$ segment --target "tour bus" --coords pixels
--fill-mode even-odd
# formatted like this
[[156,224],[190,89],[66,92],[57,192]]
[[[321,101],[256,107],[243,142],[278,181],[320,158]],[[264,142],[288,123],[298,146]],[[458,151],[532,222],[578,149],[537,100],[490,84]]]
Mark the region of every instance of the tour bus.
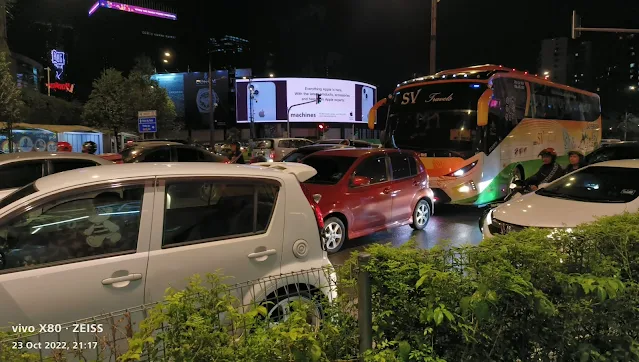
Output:
[[485,65],[444,71],[431,76],[412,79],[399,84],[393,94],[375,104],[369,115],[369,128],[374,129],[376,112],[382,105],[388,105],[386,128],[383,134],[383,146],[410,149],[418,152],[429,173],[431,187],[435,193],[436,202],[481,206],[504,197],[509,186],[514,180],[524,179],[536,173],[541,165],[538,153],[548,147],[556,150],[560,164],[567,164],[568,152],[575,149],[587,154],[597,147],[601,140],[600,100],[598,95],[567,86],[554,83],[534,75],[496,65]]

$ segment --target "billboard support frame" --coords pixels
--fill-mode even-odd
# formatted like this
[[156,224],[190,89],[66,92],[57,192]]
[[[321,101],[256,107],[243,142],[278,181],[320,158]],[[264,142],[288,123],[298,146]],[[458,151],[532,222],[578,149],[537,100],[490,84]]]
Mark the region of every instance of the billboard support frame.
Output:
[[290,134],[290,112],[292,108],[303,105],[312,103],[316,103],[316,100],[311,100],[313,101],[309,101],[293,105],[287,108],[287,137],[291,137]]

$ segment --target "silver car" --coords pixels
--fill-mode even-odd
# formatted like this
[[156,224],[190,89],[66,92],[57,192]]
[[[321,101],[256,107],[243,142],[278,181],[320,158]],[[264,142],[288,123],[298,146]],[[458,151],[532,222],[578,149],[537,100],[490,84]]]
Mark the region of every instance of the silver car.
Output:
[[53,174],[74,169],[100,165],[111,165],[115,163],[95,155],[81,153],[65,152],[48,153],[46,152],[27,152],[23,153],[18,153],[0,154],[0,200],[14,191],[42,177]]
[[269,162],[278,162],[282,160],[282,158],[294,150],[306,146],[313,144],[314,142],[310,140],[302,138],[266,138],[255,140],[250,158],[264,157]]

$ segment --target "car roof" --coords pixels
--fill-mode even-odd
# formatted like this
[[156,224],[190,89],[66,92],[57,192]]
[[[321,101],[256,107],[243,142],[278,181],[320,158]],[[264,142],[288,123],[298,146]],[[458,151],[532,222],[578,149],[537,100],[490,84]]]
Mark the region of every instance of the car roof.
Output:
[[622,142],[618,142],[602,144],[600,148],[611,149],[609,148],[622,147],[639,147],[639,143],[638,143],[634,141],[620,141]]
[[621,160],[618,160],[606,161],[590,165],[589,167],[596,167],[600,166],[605,167],[611,167],[634,168],[639,168],[639,159],[625,159]]
[[136,143],[134,142],[131,147],[140,148],[151,148],[165,146],[190,146],[190,145],[177,142],[169,141],[144,141],[146,142]]
[[336,156],[357,157],[361,157],[370,154],[383,154],[388,153],[399,152],[399,149],[391,149],[369,148],[334,148],[330,149],[319,151],[313,154],[312,156]]
[[190,175],[207,176],[223,175],[228,176],[273,176],[276,171],[280,176],[284,174],[281,170],[258,166],[203,162],[185,162],[181,163],[148,163],[114,164],[97,167],[91,167],[66,171],[41,178],[35,181],[35,187],[41,192],[50,192],[64,188],[75,187],[112,180],[131,179],[159,176],[186,176]]
[[87,160],[106,165],[114,163],[104,159],[96,155],[74,152],[57,152],[53,153],[47,152],[20,152],[16,153],[0,154],[0,164],[1,164],[23,160],[57,159],[64,159]]
[[339,149],[343,148],[354,149],[355,147],[347,145],[337,144],[314,144],[310,145],[304,146],[298,148],[298,149],[309,150],[316,149],[320,150],[329,149]]

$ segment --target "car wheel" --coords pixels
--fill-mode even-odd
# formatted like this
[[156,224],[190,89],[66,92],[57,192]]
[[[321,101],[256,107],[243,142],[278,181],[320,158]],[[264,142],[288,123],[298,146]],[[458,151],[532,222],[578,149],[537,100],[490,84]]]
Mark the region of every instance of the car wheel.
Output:
[[427,201],[422,199],[417,203],[413,212],[413,221],[411,227],[416,230],[423,230],[427,225],[430,219],[431,211],[430,205]]
[[266,302],[267,314],[268,321],[275,324],[286,321],[291,315],[297,302],[310,305],[307,317],[307,323],[312,326],[320,326],[323,316],[323,312],[320,301],[311,293],[305,291],[300,293],[299,291],[292,294],[279,296],[272,300]]
[[344,224],[339,218],[335,217],[331,217],[325,220],[325,224],[324,231],[322,237],[322,241],[324,244],[328,253],[335,253],[341,249],[347,236],[347,232],[346,228]]

